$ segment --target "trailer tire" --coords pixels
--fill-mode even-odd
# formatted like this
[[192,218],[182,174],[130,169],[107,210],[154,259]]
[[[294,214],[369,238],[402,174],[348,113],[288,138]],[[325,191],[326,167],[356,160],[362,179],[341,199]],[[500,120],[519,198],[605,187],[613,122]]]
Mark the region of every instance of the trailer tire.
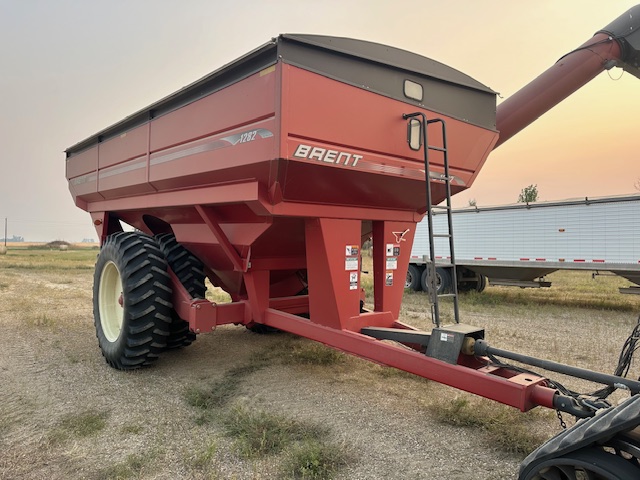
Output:
[[482,275],[478,275],[478,281],[475,290],[479,293],[484,291],[487,285],[488,281],[486,276]]
[[121,370],[132,370],[151,364],[165,348],[170,326],[172,310],[170,280],[167,271],[167,263],[153,238],[136,232],[118,232],[107,237],[98,256],[94,272],[93,301],[94,320],[99,346],[106,361],[111,367]]
[[[451,276],[447,269],[441,267],[437,267],[435,272],[436,278],[436,294],[439,295],[449,292],[451,289]],[[421,284],[423,291],[427,292],[429,291],[428,272],[428,268],[425,268],[421,276]]]
[[[182,245],[177,242],[173,234],[159,234],[155,237],[170,267],[185,288],[193,298],[204,299],[206,292],[204,266],[201,261]],[[192,344],[196,339],[196,334],[190,330],[188,322],[180,318],[174,310],[172,314],[172,319],[166,349],[172,349],[186,347]]]
[[463,293],[468,292],[475,291],[479,293],[483,291],[487,285],[487,277],[483,275],[475,274],[475,279],[462,281],[458,283],[458,291]]
[[405,289],[410,289],[414,291],[422,291],[421,274],[421,269],[415,265],[411,264],[408,267],[405,283]]

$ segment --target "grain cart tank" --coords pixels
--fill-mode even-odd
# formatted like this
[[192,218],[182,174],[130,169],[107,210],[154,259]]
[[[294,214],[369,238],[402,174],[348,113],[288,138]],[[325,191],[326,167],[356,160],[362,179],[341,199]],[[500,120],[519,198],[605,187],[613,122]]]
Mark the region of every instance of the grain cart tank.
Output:
[[[231,322],[260,332],[275,328],[310,338],[336,348],[525,410],[540,405],[590,419],[542,446],[523,463],[520,479],[559,478],[566,472],[596,472],[587,478],[640,478],[637,460],[640,442],[628,434],[640,421],[640,382],[524,356],[488,346],[482,328],[458,323],[448,326],[437,324],[432,332],[420,331],[399,321],[399,312],[416,224],[437,203],[470,186],[492,149],[542,114],[532,97],[544,95],[546,110],[602,70],[617,64],[637,73],[638,7],[634,8],[525,88],[527,95],[496,110],[495,92],[468,76],[434,60],[390,47],[356,40],[314,35],[281,35],[251,53],[66,150],[66,173],[75,204],[90,212],[102,244],[94,281],[94,316],[100,348],[109,365],[122,370],[151,364],[166,347],[188,345],[197,334]],[[511,359],[604,384],[604,392],[585,399],[532,372],[511,366],[497,357]],[[373,238],[374,303],[365,309],[360,286],[360,251],[364,239]],[[220,305],[204,299],[204,276],[231,294],[232,302]],[[624,387],[633,394],[615,409],[606,402],[606,391]],[[615,440],[615,453],[599,447]],[[137,228],[136,232],[122,232],[122,222]]]

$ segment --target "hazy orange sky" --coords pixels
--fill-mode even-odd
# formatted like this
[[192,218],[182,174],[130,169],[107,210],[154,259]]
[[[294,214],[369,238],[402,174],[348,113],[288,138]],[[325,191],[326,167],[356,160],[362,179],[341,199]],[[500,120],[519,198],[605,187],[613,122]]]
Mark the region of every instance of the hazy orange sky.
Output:
[[[242,55],[280,33],[312,33],[352,37],[392,45],[430,57],[465,72],[506,98],[639,1],[620,0],[454,1],[298,0],[246,1],[208,0],[56,0],[0,0],[0,221],[9,218],[9,236],[20,235],[31,241],[65,240],[74,241],[96,237],[88,214],[74,207],[64,174],[64,149]],[[640,80],[616,68],[605,73],[492,153],[472,188],[456,196],[455,204],[462,207],[473,197],[479,205],[514,203],[522,187],[537,183],[541,200],[638,193],[633,184],[640,176],[640,136],[637,117],[640,110]]]

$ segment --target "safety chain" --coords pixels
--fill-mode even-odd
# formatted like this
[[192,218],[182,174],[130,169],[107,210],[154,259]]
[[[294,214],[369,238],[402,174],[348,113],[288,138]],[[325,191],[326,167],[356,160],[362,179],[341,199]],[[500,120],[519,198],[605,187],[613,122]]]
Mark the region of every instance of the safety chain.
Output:
[[560,410],[556,410],[557,416],[560,423],[560,425],[562,429],[566,429],[567,427],[566,423],[564,421],[561,413]]

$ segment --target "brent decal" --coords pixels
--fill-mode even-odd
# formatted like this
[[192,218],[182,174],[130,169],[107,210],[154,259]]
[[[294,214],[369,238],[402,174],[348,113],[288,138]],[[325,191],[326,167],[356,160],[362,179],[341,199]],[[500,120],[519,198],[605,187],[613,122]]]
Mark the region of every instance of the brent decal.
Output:
[[311,146],[304,144],[299,144],[294,153],[293,156],[299,158],[305,158],[311,160],[317,160],[323,162],[354,167],[363,156],[348,152],[334,150]]

